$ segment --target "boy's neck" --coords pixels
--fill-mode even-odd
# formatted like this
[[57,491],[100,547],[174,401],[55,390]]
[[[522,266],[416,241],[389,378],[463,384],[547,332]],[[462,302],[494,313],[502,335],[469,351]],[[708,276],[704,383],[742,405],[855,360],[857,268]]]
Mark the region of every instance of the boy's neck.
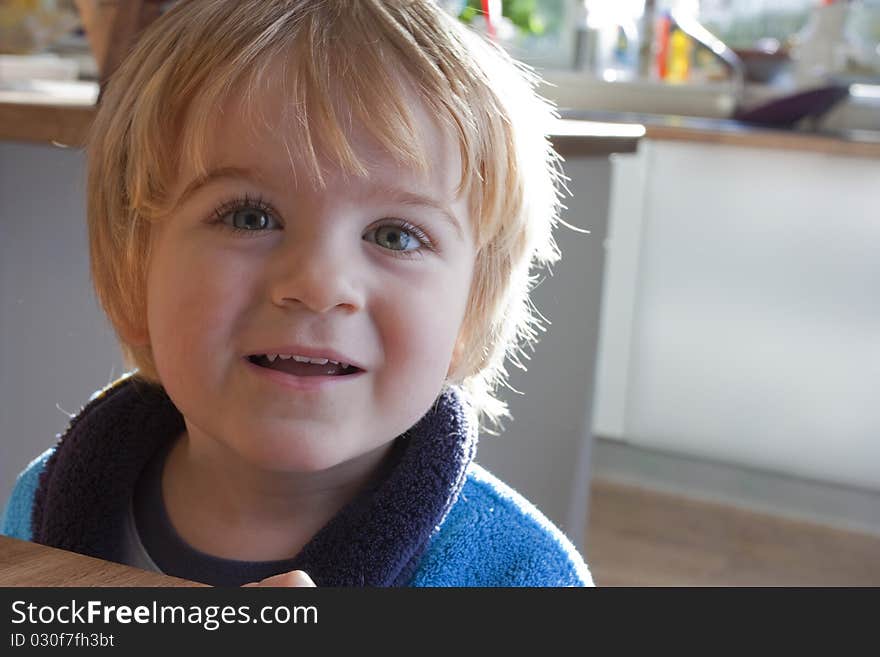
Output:
[[312,537],[371,482],[382,475],[394,442],[356,460],[319,473],[294,474],[265,471],[246,463],[228,449],[193,443],[185,431],[171,448],[163,468],[162,493],[168,517],[180,537],[193,548],[216,557],[246,561],[271,561],[295,557]]

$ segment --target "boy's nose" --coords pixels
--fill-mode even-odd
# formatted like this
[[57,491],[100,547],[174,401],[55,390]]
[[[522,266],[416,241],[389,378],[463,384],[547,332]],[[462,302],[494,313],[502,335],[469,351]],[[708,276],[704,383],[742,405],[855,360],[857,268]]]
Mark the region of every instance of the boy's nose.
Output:
[[278,267],[273,275],[270,285],[271,300],[274,304],[282,307],[299,303],[316,313],[325,313],[338,307],[352,312],[363,307],[362,278],[355,272],[357,259],[353,252],[331,247],[334,240],[323,241],[320,245],[306,239],[294,248],[286,249],[280,254]]

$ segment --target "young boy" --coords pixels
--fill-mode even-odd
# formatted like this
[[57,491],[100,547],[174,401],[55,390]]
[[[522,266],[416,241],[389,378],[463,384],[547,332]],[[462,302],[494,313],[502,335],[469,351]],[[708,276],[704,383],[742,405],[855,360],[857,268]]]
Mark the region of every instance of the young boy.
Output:
[[89,142],[88,216],[93,282],[133,371],[93,396],[58,442],[21,473],[4,517],[2,533],[213,585],[424,586],[576,586],[592,584],[588,569],[569,541],[531,504],[473,462],[480,419],[498,422],[507,409],[492,393],[505,378],[504,360],[534,338],[536,322],[529,307],[530,267],[559,258],[551,231],[558,219],[558,162],[542,130],[552,112],[533,92],[533,81],[500,52],[471,34],[429,1],[204,0],[180,3],[149,28],[107,87]]

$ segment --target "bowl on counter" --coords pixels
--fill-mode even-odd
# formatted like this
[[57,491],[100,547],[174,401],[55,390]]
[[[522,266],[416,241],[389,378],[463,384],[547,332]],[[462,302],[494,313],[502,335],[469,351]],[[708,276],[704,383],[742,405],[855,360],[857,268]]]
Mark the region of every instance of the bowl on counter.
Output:
[[792,68],[793,60],[788,51],[783,49],[767,49],[756,47],[745,49],[734,49],[734,53],[741,59],[744,66],[746,81],[763,84],[771,84]]

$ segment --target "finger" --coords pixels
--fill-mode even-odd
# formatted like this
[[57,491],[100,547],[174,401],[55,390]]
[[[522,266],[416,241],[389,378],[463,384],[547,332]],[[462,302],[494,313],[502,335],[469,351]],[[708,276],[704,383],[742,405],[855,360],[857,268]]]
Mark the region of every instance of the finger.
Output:
[[277,587],[316,587],[316,585],[309,575],[303,571],[297,570],[273,576],[256,583],[245,584],[244,586]]

